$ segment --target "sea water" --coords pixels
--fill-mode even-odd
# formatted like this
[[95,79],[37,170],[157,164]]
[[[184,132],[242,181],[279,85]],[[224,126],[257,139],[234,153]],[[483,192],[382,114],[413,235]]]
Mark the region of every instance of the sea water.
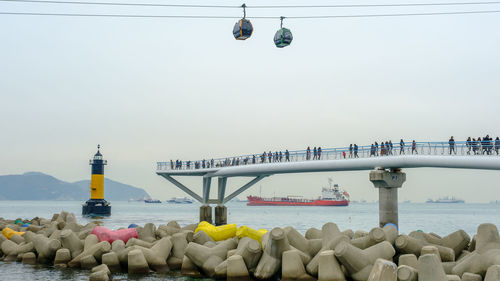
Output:
[[[378,226],[378,203],[359,203],[344,207],[286,206],[248,206],[241,202],[229,202],[227,206],[228,222],[251,227],[257,229],[264,228],[269,230],[275,227],[293,226],[300,232],[304,234],[308,228],[315,227],[320,229],[325,222],[335,222],[341,230],[349,229],[369,231],[373,227]],[[131,224],[143,225],[148,222],[152,222],[156,225],[165,224],[172,220],[178,221],[181,226],[198,222],[200,204],[178,204],[131,202],[112,202],[112,216],[104,218],[89,218],[81,216],[81,202],[71,201],[0,201],[0,217],[11,219],[23,218],[30,219],[37,216],[50,219],[54,213],[58,213],[64,210],[75,213],[79,223],[84,224],[93,221],[100,221],[102,225],[111,229],[126,227]],[[417,203],[399,203],[399,217],[400,233],[408,233],[414,230],[420,230],[444,235],[462,228],[471,236],[476,233],[478,225],[486,222],[496,224],[500,229],[500,204],[439,204]],[[14,262],[10,263],[0,262],[0,280],[88,280],[89,271],[83,270],[67,269],[61,270],[46,266],[30,266]],[[114,274],[114,280],[192,280],[175,273],[165,274],[150,274],[146,276],[129,276],[125,274]]]

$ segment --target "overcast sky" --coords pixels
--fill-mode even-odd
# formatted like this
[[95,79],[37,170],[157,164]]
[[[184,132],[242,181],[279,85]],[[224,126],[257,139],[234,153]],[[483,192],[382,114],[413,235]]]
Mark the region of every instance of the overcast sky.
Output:
[[[285,19],[284,26],[289,27],[295,36],[292,45],[283,49],[276,48],[272,41],[280,20],[255,19],[253,36],[245,41],[234,40],[231,30],[236,20],[85,18],[0,15],[0,174],[18,174],[30,171],[40,171],[66,181],[74,181],[91,178],[88,163],[100,142],[104,158],[109,161],[104,174],[111,179],[144,188],[156,199],[185,195],[171,184],[155,174],[157,160],[212,158],[289,149],[303,149],[308,146],[335,147],[355,143],[362,145],[384,140],[415,139],[419,141],[447,140],[452,134],[458,140],[465,140],[467,136],[500,135],[500,14],[338,19]],[[500,199],[500,171],[486,171],[432,169],[406,169],[407,180],[400,193],[400,199],[417,201],[449,195],[461,197],[468,201],[487,202]],[[318,196],[330,176],[351,194],[354,200],[376,200],[378,196],[365,171],[271,176],[242,195],[257,194],[262,185],[262,194]],[[0,3],[1,11],[175,14],[242,15],[241,10],[91,7],[11,3]],[[248,15],[274,15],[347,14],[477,10],[500,10],[500,5],[462,7],[348,9],[248,10]],[[180,178],[182,182],[201,191],[201,179]],[[244,183],[241,179],[230,179],[228,183],[233,189]],[[270,4],[270,1],[246,1],[247,5]],[[210,4],[242,4],[229,1],[210,1]],[[303,4],[309,1],[274,2],[276,4]],[[353,3],[353,1],[315,1],[315,3]],[[372,3],[360,0],[354,3]]]

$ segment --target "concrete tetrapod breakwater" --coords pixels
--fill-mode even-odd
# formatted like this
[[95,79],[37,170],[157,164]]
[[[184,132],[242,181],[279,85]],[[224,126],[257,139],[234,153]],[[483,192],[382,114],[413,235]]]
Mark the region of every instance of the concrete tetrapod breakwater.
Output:
[[74,215],[63,211],[50,219],[36,218],[29,220],[12,220],[0,219],[0,262],[21,262],[26,265],[45,264],[59,268],[64,267],[89,269],[89,280],[111,280],[114,272],[127,272],[133,275],[180,270],[181,274],[190,277],[210,277],[216,279],[235,281],[239,280],[330,281],[500,281],[500,237],[497,227],[492,224],[481,224],[472,238],[461,229],[442,237],[436,234],[417,231],[400,235],[396,226],[389,224],[382,228],[376,227],[368,231],[340,230],[336,224],[331,222],[324,224],[321,229],[311,228],[303,235],[291,226],[283,228],[277,227],[268,232],[243,227],[244,231],[236,231],[236,225],[209,228],[205,222],[201,228],[197,223],[182,227],[175,221],[159,226],[149,223],[127,229],[112,231],[99,227],[94,222],[83,226],[77,223]]

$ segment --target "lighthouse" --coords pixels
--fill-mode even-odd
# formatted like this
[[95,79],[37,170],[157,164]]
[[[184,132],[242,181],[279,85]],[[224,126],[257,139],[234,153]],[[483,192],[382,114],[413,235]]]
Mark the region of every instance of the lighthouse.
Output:
[[103,156],[100,152],[100,145],[97,145],[98,150],[94,157],[88,162],[91,166],[90,199],[85,202],[82,207],[82,215],[111,215],[111,204],[104,199],[104,166],[107,165],[107,161],[103,160]]

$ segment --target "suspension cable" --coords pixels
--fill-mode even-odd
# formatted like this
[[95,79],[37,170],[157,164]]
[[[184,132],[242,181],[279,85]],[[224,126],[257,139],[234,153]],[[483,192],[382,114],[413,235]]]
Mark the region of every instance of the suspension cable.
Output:
[[[241,17],[231,16],[194,15],[159,15],[137,14],[96,14],[74,13],[53,13],[31,12],[0,12],[0,15],[10,15],[33,16],[52,16],[75,17],[99,17],[122,18],[168,18],[191,19],[238,19]],[[466,11],[444,12],[413,13],[374,14],[326,15],[291,16],[285,17],[288,19],[319,19],[342,18],[362,18],[385,17],[425,16],[452,15],[481,14],[489,14],[500,13],[500,10],[484,10],[482,11]],[[246,18],[255,19],[280,19],[280,16],[254,16]]]
[[[427,6],[452,6],[475,5],[489,5],[500,4],[500,1],[483,1],[479,2],[449,2],[427,3],[403,3],[381,4],[346,4],[324,5],[265,5],[245,6],[246,8],[255,9],[274,9],[305,8],[342,8],[375,7],[404,7]],[[145,3],[134,3],[112,2],[101,2],[79,1],[49,0],[0,0],[0,2],[23,3],[50,4],[65,4],[88,5],[98,5],[121,6],[135,6],[158,7],[196,8],[232,8],[236,9],[242,7],[242,5],[238,6],[234,5],[210,5],[188,4],[167,4]]]

